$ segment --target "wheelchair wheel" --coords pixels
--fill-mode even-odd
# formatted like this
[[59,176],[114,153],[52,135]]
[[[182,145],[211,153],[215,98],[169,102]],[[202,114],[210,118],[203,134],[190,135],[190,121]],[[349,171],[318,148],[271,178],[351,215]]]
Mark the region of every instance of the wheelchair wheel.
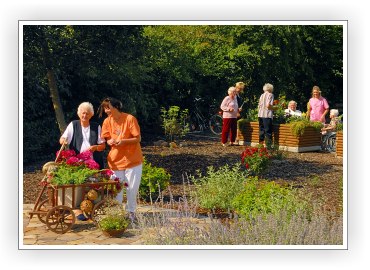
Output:
[[336,150],[336,136],[337,135],[333,134],[329,136],[326,141],[326,147],[329,152],[335,152]]

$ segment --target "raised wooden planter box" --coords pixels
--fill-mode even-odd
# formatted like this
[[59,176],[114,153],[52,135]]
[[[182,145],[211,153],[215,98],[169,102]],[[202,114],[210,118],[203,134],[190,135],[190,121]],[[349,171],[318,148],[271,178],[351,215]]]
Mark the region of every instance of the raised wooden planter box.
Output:
[[337,132],[336,135],[336,156],[339,157],[343,157],[343,132]]
[[[303,135],[297,137],[291,132],[289,124],[280,124],[276,125],[273,125],[273,143],[279,145],[280,150],[288,151],[293,152],[302,152],[317,151],[321,149],[321,136],[320,131],[316,130],[312,127],[307,127],[305,130]],[[237,137],[239,144],[244,145],[250,145],[254,146],[258,144],[259,140],[259,127],[258,122],[246,122],[248,123],[243,123],[244,127],[241,131],[238,128]]]

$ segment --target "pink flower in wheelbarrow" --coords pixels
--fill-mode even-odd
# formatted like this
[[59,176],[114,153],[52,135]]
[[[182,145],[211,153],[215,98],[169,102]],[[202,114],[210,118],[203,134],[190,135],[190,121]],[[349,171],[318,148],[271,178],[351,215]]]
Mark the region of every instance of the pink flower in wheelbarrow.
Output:
[[[75,156],[76,154],[74,150],[62,150],[61,152],[57,150],[56,155],[57,157],[59,154],[59,156],[58,161],[65,160],[66,160],[71,157]],[[59,153],[60,152],[60,156]]]
[[111,176],[114,175],[114,171],[113,171],[109,169],[105,169],[101,171],[102,178],[103,177],[107,179],[111,179]]
[[99,164],[92,159],[87,159],[89,160],[85,160],[84,162],[86,166],[90,169],[94,170],[98,170],[100,168]]
[[80,166],[82,163],[79,158],[78,158],[74,156],[71,156],[73,157],[69,157],[66,161],[67,166],[68,165],[75,166]]
[[93,153],[90,151],[85,151],[83,152],[82,152],[76,156],[78,158],[84,161],[91,160],[93,157]]

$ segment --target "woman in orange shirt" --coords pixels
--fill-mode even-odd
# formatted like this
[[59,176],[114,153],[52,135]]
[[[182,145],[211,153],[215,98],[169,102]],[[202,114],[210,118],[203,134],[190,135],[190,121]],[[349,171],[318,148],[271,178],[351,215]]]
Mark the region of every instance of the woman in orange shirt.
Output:
[[[102,126],[101,137],[105,139],[110,148],[107,160],[109,168],[114,171],[115,175],[122,181],[128,181],[127,194],[127,200],[126,209],[129,213],[131,220],[135,218],[135,213],[137,205],[136,198],[140,184],[142,173],[143,156],[140,143],[141,139],[140,128],[137,119],[132,115],[122,112],[122,104],[118,99],[111,98],[104,99],[99,108],[99,114],[101,117],[104,111],[108,116],[104,121]],[[117,194],[116,199],[120,202],[122,202],[123,196],[123,188],[120,193]]]

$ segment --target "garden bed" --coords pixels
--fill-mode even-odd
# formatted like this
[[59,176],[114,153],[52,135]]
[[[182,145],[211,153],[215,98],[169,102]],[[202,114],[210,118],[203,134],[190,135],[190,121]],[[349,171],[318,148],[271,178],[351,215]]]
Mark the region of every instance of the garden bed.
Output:
[[343,157],[343,132],[337,132],[336,137],[336,156],[339,157]]
[[[337,159],[334,154],[319,152],[308,152],[304,153],[286,152],[283,160],[277,160],[272,163],[263,175],[263,179],[276,181],[280,183],[285,183],[294,187],[302,189],[308,194],[312,194],[312,200],[322,202],[326,211],[341,211],[342,205],[343,163],[342,159]],[[158,146],[154,146],[154,141],[143,141],[143,153],[147,160],[154,166],[165,168],[171,175],[170,186],[171,194],[175,200],[187,193],[188,188],[187,185],[192,185],[186,175],[195,175],[198,170],[204,174],[208,166],[212,166],[218,168],[227,164],[231,165],[240,162],[240,156],[245,147],[241,146],[226,147],[222,147],[219,138],[198,138],[190,137],[186,139],[186,146],[183,147],[173,148]],[[41,169],[43,163],[24,166],[23,181],[23,203],[34,203],[38,192],[42,188],[38,184],[43,177]],[[169,189],[163,193],[167,200],[170,196]]]
[[[291,152],[304,152],[317,151],[321,149],[321,136],[320,132],[312,127],[306,127],[304,130],[302,135],[296,136],[292,133],[290,124],[273,124],[273,138],[274,144],[280,145],[278,149]],[[239,140],[239,144],[244,145],[250,145],[254,146],[258,144],[259,140],[259,127],[258,122],[243,122],[238,123],[237,139]]]

